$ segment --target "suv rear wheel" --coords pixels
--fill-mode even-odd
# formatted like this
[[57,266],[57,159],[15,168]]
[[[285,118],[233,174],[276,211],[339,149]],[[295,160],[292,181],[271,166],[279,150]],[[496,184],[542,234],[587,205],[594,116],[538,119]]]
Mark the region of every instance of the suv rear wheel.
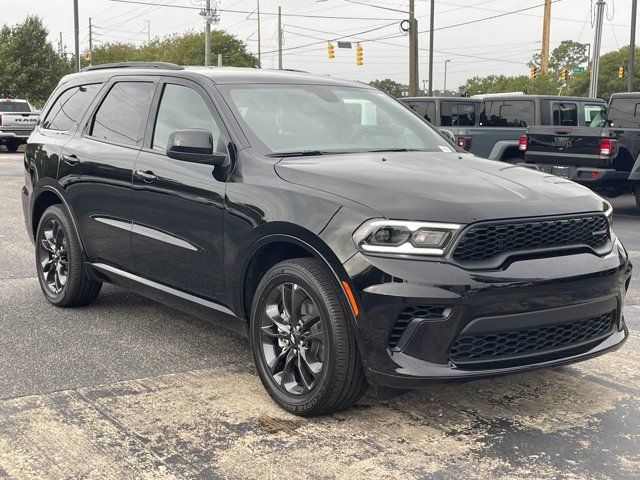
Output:
[[39,221],[36,236],[36,267],[41,288],[48,301],[57,306],[64,307],[71,307],[88,305],[96,298],[100,291],[102,283],[89,280],[83,265],[82,250],[74,226],[66,209],[61,205],[53,205],[46,210]]
[[357,401],[366,390],[367,385],[354,333],[349,323],[347,307],[341,299],[341,295],[321,263],[314,259],[303,258],[284,261],[274,266],[265,274],[257,288],[252,307],[250,335],[254,360],[261,380],[273,400],[287,411],[302,416],[322,415],[347,408]]
[[7,143],[6,142],[6,147],[8,151],[8,152],[13,153],[17,152],[19,148],[20,144],[20,143],[15,142],[11,141]]

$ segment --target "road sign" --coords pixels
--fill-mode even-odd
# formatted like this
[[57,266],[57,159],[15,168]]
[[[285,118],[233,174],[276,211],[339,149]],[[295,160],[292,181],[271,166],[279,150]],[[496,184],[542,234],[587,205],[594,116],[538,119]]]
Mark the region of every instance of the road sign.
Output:
[[577,73],[583,72],[585,71],[585,67],[583,66],[576,66],[572,67],[572,72]]
[[342,48],[351,49],[352,47],[352,46],[351,42],[347,41],[339,41],[337,42],[338,48]]

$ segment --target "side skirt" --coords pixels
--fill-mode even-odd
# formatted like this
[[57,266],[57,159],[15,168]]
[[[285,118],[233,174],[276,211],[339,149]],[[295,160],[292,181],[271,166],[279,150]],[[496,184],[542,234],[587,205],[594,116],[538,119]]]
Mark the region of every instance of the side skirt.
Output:
[[113,284],[192,315],[217,324],[248,337],[247,322],[238,317],[228,308],[219,304],[164,285],[103,263],[90,263],[86,264],[92,272],[94,279]]

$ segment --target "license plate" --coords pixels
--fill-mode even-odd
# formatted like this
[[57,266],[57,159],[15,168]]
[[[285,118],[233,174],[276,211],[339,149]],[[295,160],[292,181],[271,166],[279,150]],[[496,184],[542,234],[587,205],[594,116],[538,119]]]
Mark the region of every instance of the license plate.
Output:
[[569,178],[570,174],[570,167],[566,166],[552,166],[551,171],[552,174],[558,176],[565,178]]

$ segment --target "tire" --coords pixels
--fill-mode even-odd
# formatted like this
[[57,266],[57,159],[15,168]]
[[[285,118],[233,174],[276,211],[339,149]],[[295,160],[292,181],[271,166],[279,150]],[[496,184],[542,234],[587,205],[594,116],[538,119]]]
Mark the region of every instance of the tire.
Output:
[[20,144],[14,142],[10,142],[6,144],[6,149],[7,147],[8,152],[13,153],[17,152],[20,145]]
[[76,230],[66,209],[61,205],[53,205],[46,210],[39,221],[36,236],[35,260],[38,277],[42,291],[49,302],[59,307],[73,307],[89,305],[98,295],[102,286],[102,282],[96,282],[89,279],[84,269],[82,251]]
[[637,209],[640,210],[640,183],[636,183],[634,189],[635,198]]
[[284,261],[271,268],[260,281],[254,296],[251,315],[250,336],[254,360],[261,380],[268,393],[277,404],[290,413],[308,417],[322,415],[349,408],[360,398],[367,388],[367,384],[354,333],[349,318],[351,314],[340,290],[320,262],[314,259],[302,258]]

